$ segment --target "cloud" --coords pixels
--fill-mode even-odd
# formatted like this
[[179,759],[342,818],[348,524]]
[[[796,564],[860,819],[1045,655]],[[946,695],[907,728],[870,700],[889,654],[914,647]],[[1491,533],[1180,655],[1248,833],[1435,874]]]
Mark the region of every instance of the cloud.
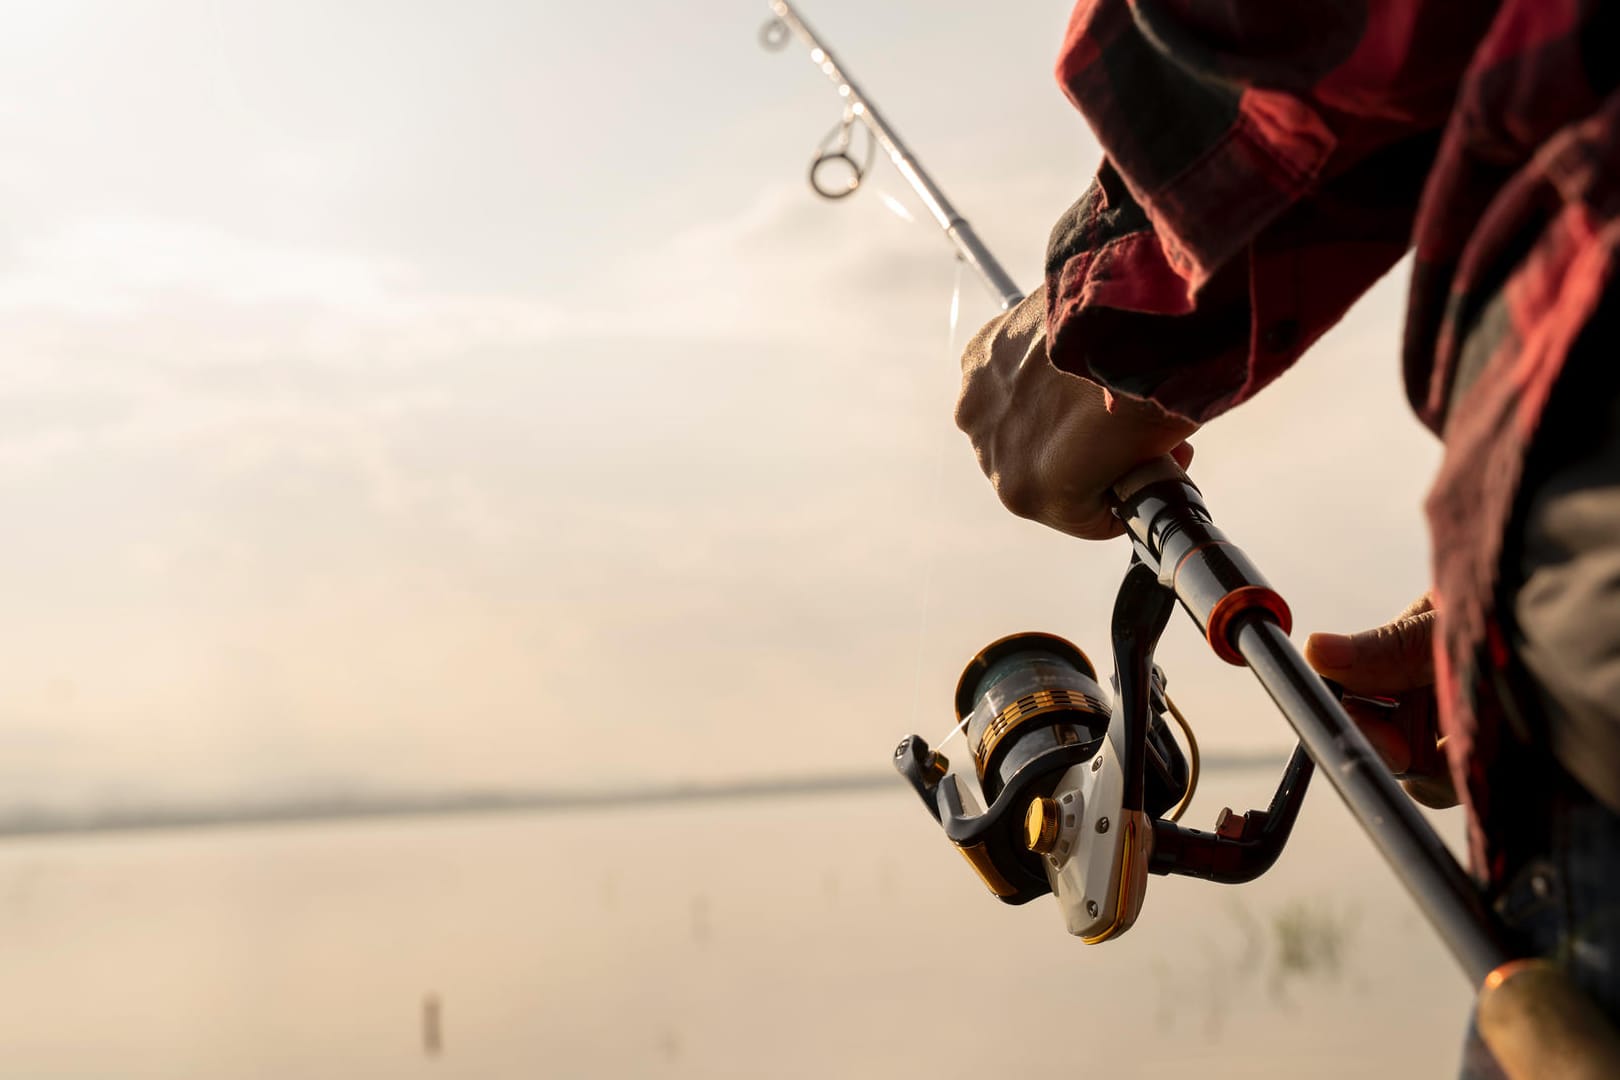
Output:
[[[526,746],[555,730],[556,716],[588,713],[627,655],[676,699],[708,701],[695,743],[638,715],[594,717],[578,751],[636,737],[656,763],[724,773],[744,764],[714,748],[776,688],[844,663],[870,632],[839,634],[850,612],[881,639],[887,610],[913,596],[892,562],[911,546],[903,520],[866,516],[858,507],[905,491],[921,458],[904,443],[908,364],[940,362],[941,334],[921,347],[870,274],[896,273],[936,329],[948,296],[949,262],[936,239],[887,215],[843,214],[784,188],[722,220],[692,227],[611,271],[632,299],[620,309],[589,287],[567,296],[443,290],[411,267],[342,250],[297,248],[179,222],[102,220],[26,238],[0,274],[0,331],[16,346],[0,359],[0,479],[17,525],[0,550],[31,575],[8,581],[15,611],[36,614],[0,630],[17,663],[0,680],[0,708],[27,700],[63,734],[39,765],[67,790],[138,771],[184,786],[201,783],[200,761],[215,758],[211,782],[263,783],[365,763],[396,778],[580,777],[578,760],[514,754],[457,738],[466,708],[481,711],[473,730]],[[698,673],[726,652],[751,658],[718,693]],[[55,679],[81,687],[72,709],[53,705],[41,687]]]
[[473,345],[528,345],[554,337],[562,323],[559,311],[542,297],[497,294],[469,295],[430,288],[416,268],[357,251],[287,246],[181,221],[111,219],[80,221],[19,241],[0,275],[0,324],[21,347],[92,348],[117,340],[121,353],[173,351],[177,363],[192,358],[208,366],[272,354],[342,362],[386,362],[399,355],[424,356]]
[[[362,770],[377,780],[590,782],[595,767],[700,775],[842,766],[877,759],[910,716],[933,735],[962,660],[1004,630],[1050,627],[1100,651],[1120,552],[1066,541],[1003,514],[949,420],[956,375],[946,327],[956,268],[931,220],[902,221],[881,200],[904,191],[877,179],[873,190],[829,206],[792,182],[768,187],[711,220],[683,225],[546,292],[512,279],[455,289],[422,266],[338,246],[299,246],[176,220],[88,219],[15,245],[0,278],[0,480],[16,523],[0,550],[0,584],[24,618],[0,630],[14,664],[0,679],[0,706],[64,732],[39,765],[60,778],[146,774],[187,786],[205,774],[247,784]],[[1222,518],[1307,612],[1337,610],[1322,564],[1373,581],[1420,541],[1408,507],[1383,502],[1376,471],[1408,446],[1375,433],[1397,395],[1389,303],[1323,346],[1321,358],[1201,438],[1200,474]],[[1033,279],[1046,227],[1072,194],[1054,173],[956,193],[986,237],[1016,236],[1005,257],[1020,278]],[[1281,725],[1212,662],[1182,655],[1172,661],[1178,683],[1238,742],[1281,738]],[[1344,446],[1378,452],[1353,484],[1330,469]],[[963,333],[990,311],[967,281]],[[43,689],[64,678],[80,688],[70,709]],[[660,707],[603,707],[626,693]],[[1324,543],[1303,543],[1301,521],[1324,532]],[[1312,489],[1301,463],[1333,479]]]
[[[943,328],[957,276],[952,245],[906,185],[881,162],[861,192],[833,204],[815,197],[802,182],[777,182],[754,193],[731,214],[678,229],[657,243],[614,261],[607,277],[570,298],[564,322],[568,333],[597,335],[745,339],[752,341],[861,338],[887,347],[917,342],[920,328]],[[993,191],[964,184],[966,197],[987,211],[977,223],[991,250],[1029,288],[1038,283],[1046,233],[1084,185],[1049,172],[999,177]],[[985,317],[994,310],[980,281],[969,272],[962,288]]]
[[365,258],[332,252],[306,251],[247,242],[219,230],[184,223],[129,220],[73,222],[60,230],[21,244],[14,267],[0,282],[0,313],[43,309],[90,316],[139,312],[164,295],[177,293],[240,305],[304,302],[340,306],[359,315],[381,307],[388,277],[402,271]]

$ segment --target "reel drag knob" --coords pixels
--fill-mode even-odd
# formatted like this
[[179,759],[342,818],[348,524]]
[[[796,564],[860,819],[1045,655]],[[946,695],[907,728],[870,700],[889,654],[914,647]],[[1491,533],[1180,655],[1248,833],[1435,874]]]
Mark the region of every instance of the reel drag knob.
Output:
[[1049,797],[1039,797],[1031,802],[1025,818],[1025,845],[1028,850],[1039,855],[1048,855],[1056,849],[1060,828],[1061,813],[1057,801]]

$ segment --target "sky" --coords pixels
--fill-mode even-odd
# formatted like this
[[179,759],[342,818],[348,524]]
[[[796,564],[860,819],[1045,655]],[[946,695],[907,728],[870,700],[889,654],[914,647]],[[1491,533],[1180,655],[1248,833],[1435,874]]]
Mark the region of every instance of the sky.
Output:
[[[0,538],[0,773],[10,801],[106,802],[352,788],[587,787],[882,768],[903,734],[943,735],[960,666],[984,643],[1016,629],[1057,631],[1105,663],[1107,614],[1129,551],[1060,537],[1003,512],[951,420],[960,345],[993,308],[969,278],[954,331],[952,255],[894,175],[881,166],[855,198],[827,205],[803,183],[812,150],[841,114],[833,89],[799,50],[762,51],[763,2],[623,3],[24,3],[8,0],[0,73],[0,497],[9,511]],[[1293,603],[1299,632],[1371,626],[1404,606],[1427,580],[1421,501],[1438,455],[1401,398],[1397,359],[1405,272],[1397,270],[1292,373],[1256,401],[1200,432],[1195,473],[1218,520]],[[804,12],[1019,281],[1035,284],[1049,226],[1084,187],[1100,152],[1052,79],[1064,7],[814,0]],[[1244,672],[1221,665],[1179,615],[1160,655],[1174,693],[1210,748],[1287,747],[1288,730]]]

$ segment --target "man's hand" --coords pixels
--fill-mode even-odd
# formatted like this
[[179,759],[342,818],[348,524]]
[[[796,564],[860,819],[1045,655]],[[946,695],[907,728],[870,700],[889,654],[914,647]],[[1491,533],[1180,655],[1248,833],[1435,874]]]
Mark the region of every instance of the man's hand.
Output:
[[1337,682],[1350,694],[1392,698],[1399,703],[1393,713],[1348,699],[1344,706],[1392,772],[1401,777],[1408,794],[1427,807],[1446,808],[1458,802],[1437,728],[1437,705],[1434,688],[1433,631],[1436,614],[1427,594],[1385,626],[1351,635],[1313,633],[1306,642],[1305,656],[1316,672]]
[[969,436],[981,466],[1005,506],[1014,513],[1083,539],[1107,539],[1123,531],[1103,500],[1108,489],[1135,466],[1169,453],[1184,467],[1191,461],[1192,448],[1184,441],[1198,426],[1141,401],[1117,397],[1110,412],[1102,389],[1090,381],[1061,372],[1050,363],[1045,348],[1045,287],[984,326],[970,342],[962,359],[963,381],[955,422]]

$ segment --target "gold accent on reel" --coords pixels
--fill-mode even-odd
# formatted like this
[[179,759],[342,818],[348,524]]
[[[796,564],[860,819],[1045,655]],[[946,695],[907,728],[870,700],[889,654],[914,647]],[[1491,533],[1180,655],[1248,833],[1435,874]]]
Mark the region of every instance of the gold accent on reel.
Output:
[[1105,717],[1109,716],[1109,709],[1104,703],[1089,695],[1061,687],[1040,690],[1020,698],[1006,706],[987,726],[974,753],[976,767],[980,780],[984,779],[986,766],[998,745],[1024,724],[1041,716],[1060,711],[1077,711]]
[[999,898],[1006,899],[1018,896],[1019,889],[1006,880],[995,866],[985,844],[981,843],[970,847],[958,847],[958,849],[992,894]]

